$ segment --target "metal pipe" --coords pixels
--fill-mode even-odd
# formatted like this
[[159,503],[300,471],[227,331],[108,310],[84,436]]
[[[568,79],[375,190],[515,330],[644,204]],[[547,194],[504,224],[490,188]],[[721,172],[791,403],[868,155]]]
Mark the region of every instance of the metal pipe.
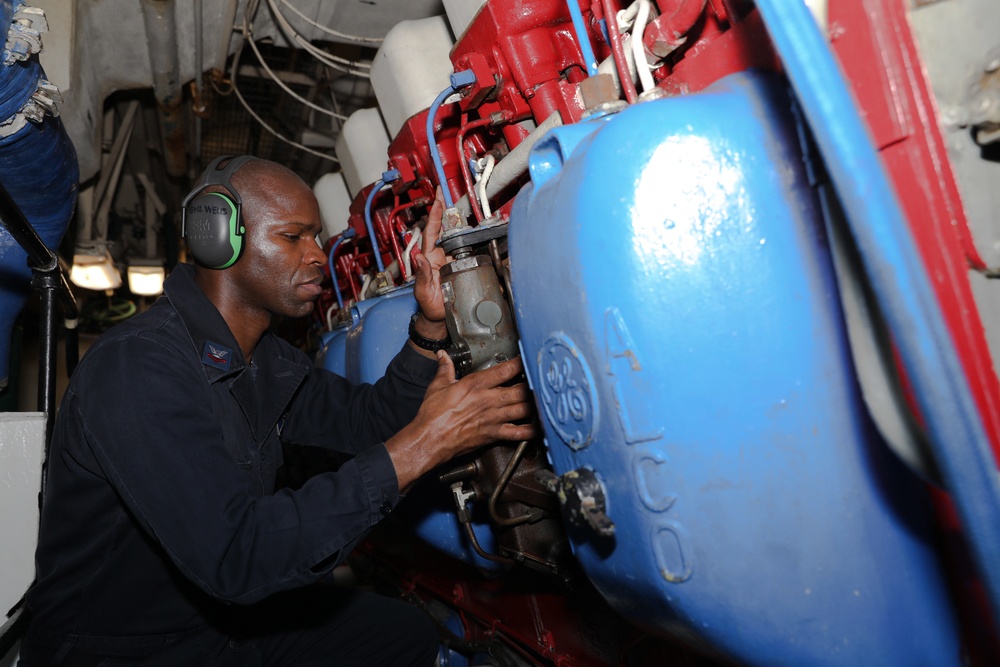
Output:
[[183,117],[183,96],[179,78],[175,0],[142,0],[142,8],[153,79],[154,92],[157,100],[164,157],[168,174],[172,176],[183,176],[186,171],[186,147]]
[[398,203],[398,198],[397,196],[395,206],[391,211],[388,218],[388,224],[390,237],[396,257],[402,279],[405,283],[410,277],[409,262],[404,257],[407,251],[401,247],[396,234],[402,234],[405,229],[405,225],[401,222],[399,225],[394,227],[394,222],[397,215],[403,211],[415,206],[415,202]]
[[481,557],[487,560],[507,565],[513,565],[514,561],[503,556],[492,554],[484,550],[480,544],[474,530],[470,520],[462,521],[471,544],[476,553]]
[[[40,315],[39,367],[38,409],[46,414],[45,442],[46,446],[46,462],[48,458],[48,445],[53,429],[56,410],[57,338],[56,296],[59,289],[59,269],[58,264],[53,272],[35,268],[32,284],[33,288],[41,290]],[[44,499],[46,488],[46,478],[43,474],[41,492]]]
[[[528,157],[531,149],[546,133],[549,129],[563,125],[559,113],[554,113],[538,126],[502,160],[497,163],[492,174],[486,189],[487,197],[492,198],[512,183],[526,171],[528,166]],[[471,212],[469,200],[469,192],[454,204],[464,218],[468,216]]]
[[193,0],[193,9],[194,49],[195,67],[196,71],[195,82],[195,88],[198,100],[201,100],[202,88],[203,56],[203,34],[202,30],[203,20],[203,11],[202,0]]
[[[57,304],[62,306],[67,318],[75,323],[77,316],[76,304],[59,264],[58,257],[47,247],[4,186],[0,183],[0,223],[28,255],[28,263],[32,270],[32,287],[41,291],[39,378],[38,383],[38,409],[46,413],[45,448],[45,460],[48,460],[48,449],[55,417],[56,359],[57,340],[56,333],[56,320]],[[45,475],[43,470],[41,497],[44,501],[46,486]],[[72,359],[68,345],[67,350],[67,362]]]
[[478,474],[478,467],[475,461],[460,466],[444,473],[439,476],[439,481],[443,484],[448,485],[465,480]]
[[229,0],[222,22],[222,32],[216,53],[214,69],[220,76],[226,71],[226,61],[228,60],[239,0]]
[[614,10],[612,0],[602,0],[602,4],[613,54],[613,61],[615,65],[619,81],[627,102],[631,104],[636,102],[638,95],[630,70],[623,44],[622,36],[618,28],[617,14]]
[[0,659],[4,659],[22,637],[27,630],[28,618],[24,611],[24,606],[22,605],[13,613],[0,629]]
[[544,511],[538,510],[508,519],[500,518],[496,507],[499,499],[523,457],[530,441],[522,441],[505,467],[488,502],[488,509],[491,519],[498,525],[502,527],[512,527],[535,521],[543,516]]
[[901,208],[830,47],[805,3],[780,0],[758,0],[756,5],[785,68],[847,214],[848,222],[910,380],[945,484],[958,509],[963,529],[992,604],[995,622],[1000,624],[1000,478],[990,444],[930,281]]
[[202,0],[194,0],[193,9],[194,19],[193,23],[195,58],[195,112],[193,122],[194,135],[192,143],[192,154],[195,169],[200,169],[201,149],[201,136],[202,132],[201,115],[205,110],[203,99],[203,83],[204,61],[203,36],[203,7]]
[[4,226],[21,248],[27,253],[29,266],[33,268],[40,268],[48,270],[58,266],[58,258],[44,243],[30,223],[25,217],[4,186],[0,182],[0,225]]
[[128,106],[112,145],[108,162],[102,170],[97,186],[97,202],[98,206],[94,224],[96,236],[79,240],[84,243],[94,240],[107,241],[107,226],[111,205],[115,195],[119,178],[135,124],[135,119],[139,106],[139,101],[131,101]]
[[394,257],[394,261],[399,271],[401,279],[405,281],[406,277],[404,271],[402,259],[402,249],[392,223],[394,215],[399,206],[399,199],[397,195],[393,201],[394,206],[391,210],[388,219],[387,230],[386,230],[390,246],[390,255]]

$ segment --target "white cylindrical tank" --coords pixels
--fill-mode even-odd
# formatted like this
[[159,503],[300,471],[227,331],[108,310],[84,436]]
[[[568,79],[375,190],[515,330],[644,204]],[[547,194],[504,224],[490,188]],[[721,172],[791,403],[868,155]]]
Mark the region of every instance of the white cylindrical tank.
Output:
[[377,108],[356,110],[345,122],[341,132],[337,139],[335,150],[341,164],[343,177],[351,198],[357,195],[361,188],[378,180],[387,168],[388,158],[387,153],[390,141],[381,114]]
[[332,172],[323,175],[318,179],[313,187],[313,191],[318,201],[320,210],[323,228],[323,240],[325,241],[339,234],[348,226],[349,210],[352,199],[350,195],[342,172]]
[[453,34],[459,39],[480,9],[485,4],[486,0],[443,0],[445,11]]
[[418,20],[400,22],[388,32],[373,61],[370,78],[390,135],[395,136],[408,118],[429,107],[439,93],[449,85],[453,68],[448,56],[454,42],[444,15]]

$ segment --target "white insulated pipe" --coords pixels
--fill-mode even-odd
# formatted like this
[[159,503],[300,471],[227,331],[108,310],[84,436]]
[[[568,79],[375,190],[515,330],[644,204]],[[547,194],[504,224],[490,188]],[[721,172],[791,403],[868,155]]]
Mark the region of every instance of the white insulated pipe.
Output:
[[183,96],[179,76],[175,0],[142,0],[141,4],[153,78],[153,85],[158,107],[162,143],[167,172],[172,176],[183,176],[186,171],[186,146],[183,117]]

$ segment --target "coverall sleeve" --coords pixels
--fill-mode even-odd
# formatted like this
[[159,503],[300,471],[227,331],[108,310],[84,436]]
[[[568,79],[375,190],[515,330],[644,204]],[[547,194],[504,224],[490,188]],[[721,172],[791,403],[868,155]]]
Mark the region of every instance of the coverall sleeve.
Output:
[[222,425],[212,409],[211,390],[199,366],[178,356],[161,344],[129,336],[104,347],[100,360],[100,385],[80,397],[77,416],[83,438],[110,484],[140,524],[161,546],[184,575],[214,597],[227,602],[253,603],[272,593],[311,583],[330,570],[347,554],[355,542],[398,500],[398,490],[394,471],[384,446],[371,447],[345,464],[335,473],[317,474],[300,489],[256,497],[249,491],[248,476],[224,441]]
[[358,453],[391,437],[414,418],[422,402],[426,389],[437,369],[437,362],[421,355],[405,344],[390,363],[383,377],[374,384],[353,385],[346,379],[322,368],[314,368],[301,387],[285,422],[282,434],[285,439],[301,444],[319,446],[349,453]]

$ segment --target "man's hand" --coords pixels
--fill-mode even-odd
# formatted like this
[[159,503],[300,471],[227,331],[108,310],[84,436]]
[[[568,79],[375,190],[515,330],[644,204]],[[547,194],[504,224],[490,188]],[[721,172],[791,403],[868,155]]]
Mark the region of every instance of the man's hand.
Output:
[[422,243],[422,251],[413,255],[415,266],[415,280],[414,293],[422,317],[417,320],[417,331],[426,338],[439,340],[447,337],[448,333],[444,323],[445,317],[445,309],[440,280],[440,269],[449,261],[443,250],[436,245],[441,232],[444,203],[440,187],[438,186],[435,199],[428,216],[428,221],[423,232]]
[[442,350],[438,355],[438,371],[428,388],[419,412],[414,420],[385,443],[396,470],[400,490],[404,489],[426,472],[460,454],[495,441],[517,441],[531,439],[539,433],[535,423],[523,424],[514,423],[532,417],[531,395],[525,383],[502,386],[520,375],[523,369],[520,359],[510,360],[456,381],[452,359]]

